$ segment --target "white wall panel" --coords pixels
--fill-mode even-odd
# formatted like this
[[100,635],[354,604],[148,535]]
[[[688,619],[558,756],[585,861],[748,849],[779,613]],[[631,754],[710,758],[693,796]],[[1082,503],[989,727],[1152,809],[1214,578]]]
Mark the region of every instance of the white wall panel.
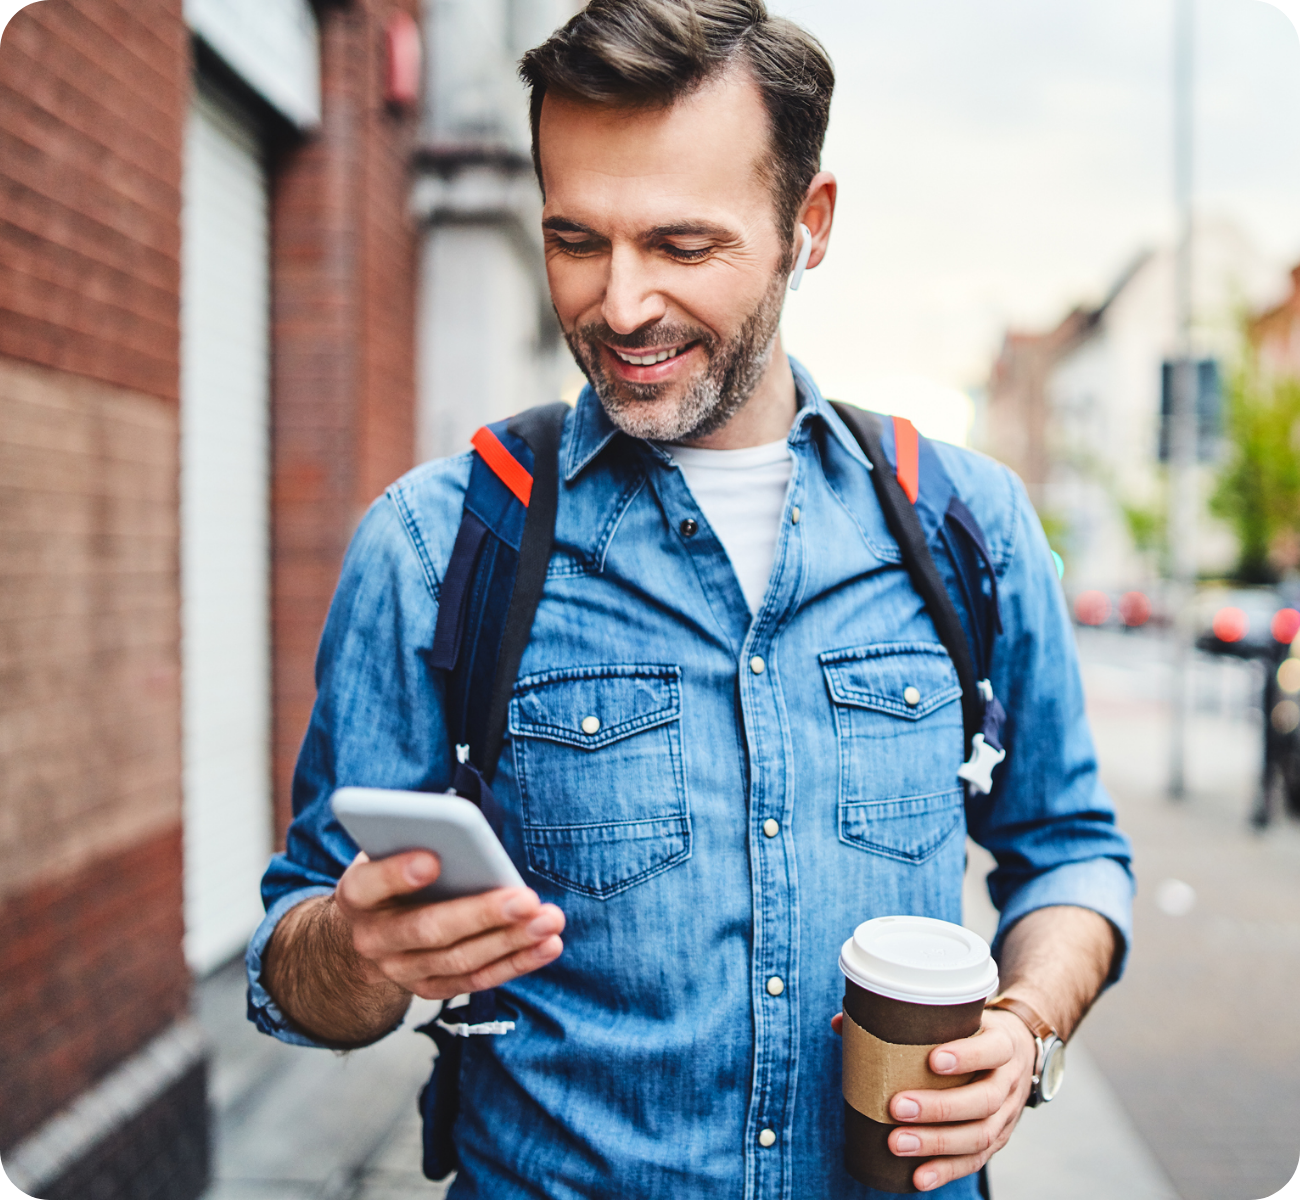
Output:
[[271,845],[269,651],[269,292],[267,184],[256,137],[233,114],[199,94],[188,119],[184,187],[182,273],[182,403],[181,407],[182,623],[186,955],[195,971],[206,972],[237,952],[261,916],[257,887]]

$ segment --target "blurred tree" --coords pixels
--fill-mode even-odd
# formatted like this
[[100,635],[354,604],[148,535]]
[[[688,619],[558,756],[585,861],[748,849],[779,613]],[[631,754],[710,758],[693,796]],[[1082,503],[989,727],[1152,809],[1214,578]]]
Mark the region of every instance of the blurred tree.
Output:
[[1300,565],[1295,561],[1300,539],[1300,378],[1265,373],[1249,347],[1228,384],[1225,409],[1226,457],[1218,475],[1210,506],[1212,512],[1226,521],[1236,533],[1239,549],[1238,577],[1245,582],[1273,582],[1282,570]]

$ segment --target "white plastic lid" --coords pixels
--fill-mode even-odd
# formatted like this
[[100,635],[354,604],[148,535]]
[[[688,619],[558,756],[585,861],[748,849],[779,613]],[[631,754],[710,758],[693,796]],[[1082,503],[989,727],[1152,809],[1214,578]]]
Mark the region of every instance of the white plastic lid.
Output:
[[858,986],[891,999],[926,1005],[954,1005],[985,999],[997,991],[998,973],[987,942],[964,927],[937,919],[911,916],[895,916],[872,919],[859,925],[841,950],[840,967],[844,975]]

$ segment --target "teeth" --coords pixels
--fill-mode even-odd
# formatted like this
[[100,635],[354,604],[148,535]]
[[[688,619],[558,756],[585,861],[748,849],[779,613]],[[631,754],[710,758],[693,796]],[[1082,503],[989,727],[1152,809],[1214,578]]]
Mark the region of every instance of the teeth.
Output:
[[615,352],[622,360],[632,365],[652,365],[678,355],[683,348],[679,347],[671,350],[666,350],[650,355],[634,355],[615,350]]

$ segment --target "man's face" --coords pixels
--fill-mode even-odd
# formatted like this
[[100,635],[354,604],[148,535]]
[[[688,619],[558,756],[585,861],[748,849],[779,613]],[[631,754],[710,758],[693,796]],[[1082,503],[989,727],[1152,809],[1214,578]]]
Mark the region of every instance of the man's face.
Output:
[[671,442],[705,435],[721,427],[750,397],[766,370],[779,321],[789,249],[776,229],[774,197],[757,166],[770,153],[769,120],[757,88],[744,72],[734,70],[668,109],[640,110],[608,107],[547,95],[542,108],[539,138],[546,198],[543,216],[548,274],[553,303],[571,350],[598,393],[613,422],[632,435]]

